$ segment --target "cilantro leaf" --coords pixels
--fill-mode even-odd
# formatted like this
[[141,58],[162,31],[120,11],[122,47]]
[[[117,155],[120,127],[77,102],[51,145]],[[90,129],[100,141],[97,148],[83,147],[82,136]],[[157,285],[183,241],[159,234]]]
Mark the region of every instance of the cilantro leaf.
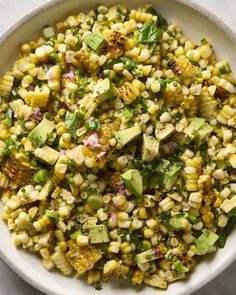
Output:
[[68,112],[66,113],[65,122],[65,124],[69,131],[72,135],[75,135],[77,129],[79,128],[81,120],[83,119],[83,114],[80,112],[78,111],[74,113]]
[[138,42],[143,43],[152,43],[159,42],[161,39],[163,35],[163,31],[160,29],[151,21],[144,24],[141,28],[138,33]]

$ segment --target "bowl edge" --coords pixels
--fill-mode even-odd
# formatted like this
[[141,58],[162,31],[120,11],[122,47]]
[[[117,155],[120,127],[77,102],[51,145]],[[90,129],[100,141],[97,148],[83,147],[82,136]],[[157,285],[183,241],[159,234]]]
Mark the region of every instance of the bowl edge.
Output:
[[[173,0],[180,3],[187,7],[189,7],[198,12],[223,30],[232,41],[236,44],[236,32],[230,28],[228,24],[212,12],[192,0]],[[68,0],[47,0],[49,1],[38,6],[22,17],[15,22],[0,36],[0,46],[20,27],[33,18],[33,17],[55,5],[66,1]],[[32,279],[27,275],[20,271],[20,269],[8,259],[6,255],[0,250],[0,260],[16,274],[27,283],[38,290],[45,294],[52,295],[62,295],[62,294],[50,290],[43,286],[43,285]],[[221,274],[236,258],[236,254],[231,260],[230,257],[225,261],[223,266],[216,271],[209,277],[205,278],[198,284],[191,288],[191,290],[186,291],[180,295],[189,295],[201,288]],[[199,284],[201,285],[199,289]]]

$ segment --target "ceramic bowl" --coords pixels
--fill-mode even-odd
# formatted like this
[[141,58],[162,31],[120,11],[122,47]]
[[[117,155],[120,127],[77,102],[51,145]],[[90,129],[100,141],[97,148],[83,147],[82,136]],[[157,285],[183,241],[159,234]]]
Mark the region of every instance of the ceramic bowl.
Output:
[[[153,3],[153,5],[169,22],[176,23],[182,28],[186,36],[194,41],[199,42],[203,37],[209,39],[213,45],[218,58],[229,60],[234,73],[236,68],[235,49],[236,41],[236,37],[233,31],[212,14],[195,4],[190,0],[181,0],[177,1],[171,0],[130,0],[124,3],[130,7],[138,7],[148,3]],[[71,14],[81,11],[88,11],[93,8],[102,3],[109,6],[118,2],[121,3],[126,1],[118,0],[91,0],[87,1],[83,0],[69,0],[65,1],[57,0],[52,0],[49,3],[38,8],[17,22],[0,40],[0,74],[6,71],[16,59],[18,54],[18,45],[23,42],[33,40],[41,34],[43,27],[47,24],[53,24]],[[47,294],[56,295],[98,295],[97,291],[79,279],[65,277],[58,273],[54,272],[48,272],[42,265],[39,259],[35,256],[20,250],[16,249],[11,240],[9,232],[6,225],[0,220],[0,231],[1,235],[0,250],[0,258],[14,271],[27,282],[36,288]],[[149,295],[155,292],[159,292],[164,295],[185,295],[190,294],[200,288],[219,274],[235,259],[236,253],[236,231],[230,236],[224,249],[220,250],[213,256],[202,261],[188,277],[186,280],[172,284],[164,291],[157,291],[152,288],[146,286],[139,289],[132,287],[126,282],[121,280],[105,283],[102,293],[104,295],[112,294],[117,295],[122,292],[125,295],[131,295],[136,294],[139,290],[144,295]]]

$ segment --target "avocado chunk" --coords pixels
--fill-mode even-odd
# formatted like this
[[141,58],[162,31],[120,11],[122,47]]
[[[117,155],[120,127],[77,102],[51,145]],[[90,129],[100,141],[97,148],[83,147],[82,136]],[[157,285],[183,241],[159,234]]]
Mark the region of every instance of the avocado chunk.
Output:
[[188,136],[190,140],[193,140],[197,135],[199,131],[199,130],[203,125],[205,121],[205,120],[206,119],[197,117],[193,119],[190,124],[186,129],[185,127],[184,133]]
[[219,236],[213,232],[207,229],[203,229],[201,234],[196,241],[196,245],[199,251],[202,255],[206,254],[209,250],[215,243],[218,240]]
[[54,149],[46,145],[41,148],[37,148],[34,153],[36,157],[40,159],[41,161],[45,162],[50,165],[54,165],[58,159],[60,153]]
[[98,101],[102,102],[114,97],[115,95],[114,90],[111,84],[111,82],[109,78],[106,78],[95,85],[94,89],[95,97]]
[[163,123],[157,122],[156,124],[155,135],[158,141],[161,141],[166,139],[175,131],[175,127],[170,123]]
[[89,195],[87,201],[88,206],[93,210],[96,210],[103,207],[103,199],[102,195],[97,193],[92,193],[94,194]]
[[146,134],[143,134],[143,142],[142,159],[144,161],[150,162],[158,155],[159,149],[159,142],[153,137]]
[[195,138],[194,139],[195,144],[196,142],[197,147],[200,147],[208,138],[213,131],[213,128],[207,123],[203,123],[202,127],[199,130]]
[[181,230],[186,228],[189,223],[186,219],[187,218],[181,217],[174,217],[169,220],[169,225],[173,228],[174,232],[176,229],[176,231]]
[[85,43],[92,49],[97,52],[102,47],[106,40],[102,35],[98,33],[95,33],[93,34],[86,39]]
[[142,199],[143,190],[142,177],[140,173],[137,169],[130,169],[121,175],[121,177],[123,180],[127,189],[140,200]]
[[108,22],[119,20],[119,21],[123,21],[125,17],[126,16],[120,13],[121,12],[126,11],[126,8],[122,5],[115,5],[114,7],[113,5],[105,15],[106,18]]
[[165,171],[164,176],[163,184],[167,191],[171,190],[175,183],[176,183],[179,171],[182,169],[182,164],[178,162],[175,163],[175,164],[171,166]]
[[146,263],[150,261],[156,260],[156,259],[160,258],[160,254],[159,251],[155,251],[155,249],[149,249],[136,255],[136,262],[141,264]]
[[55,126],[52,122],[46,119],[43,119],[30,133],[28,136],[28,139],[35,145],[33,146],[39,147],[43,145],[46,141],[48,137],[49,134],[54,130]]
[[180,260],[176,260],[178,261],[174,262],[174,267],[177,273],[179,274],[183,274],[187,272],[188,272],[188,268],[185,267]]
[[93,244],[102,243],[106,243],[110,241],[107,228],[106,225],[102,224],[98,225],[96,225],[89,227],[89,231],[90,243]]
[[114,135],[119,145],[120,143],[121,147],[125,146],[126,144],[133,140],[141,134],[141,130],[139,126],[136,126],[126,129],[120,131],[114,132]]
[[227,168],[228,166],[228,162],[225,160],[218,160],[214,161],[216,164],[217,169],[223,169],[223,170]]

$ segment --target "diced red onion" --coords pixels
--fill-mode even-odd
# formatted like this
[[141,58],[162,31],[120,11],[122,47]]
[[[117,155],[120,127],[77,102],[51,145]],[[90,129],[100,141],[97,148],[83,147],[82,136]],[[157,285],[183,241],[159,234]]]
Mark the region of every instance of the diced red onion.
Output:
[[40,112],[40,108],[39,107],[35,107],[34,110],[34,112],[32,116],[31,115],[32,120],[37,121],[41,121],[42,119],[42,114]]
[[112,214],[111,216],[111,220],[114,222],[118,221],[117,220],[117,214]]
[[167,145],[170,150],[171,151],[172,151],[176,148],[177,144],[177,143],[173,141],[169,141],[168,140]]
[[92,263],[88,261],[87,263],[86,261],[86,266],[90,268],[92,265]]
[[75,78],[75,73],[73,71],[69,71],[69,72],[64,74],[63,77],[66,78],[71,79],[69,80],[74,80]]
[[100,147],[101,147],[101,144],[99,144],[98,134],[99,133],[95,132],[89,136],[88,139],[84,140],[83,142],[84,146]]
[[160,250],[159,249],[155,249],[154,252],[155,255],[160,256],[162,255]]
[[118,189],[118,193],[121,195],[125,195],[125,186],[122,182],[120,185],[119,183]]
[[52,80],[53,78],[53,73],[49,70],[47,73],[47,78],[48,80]]

